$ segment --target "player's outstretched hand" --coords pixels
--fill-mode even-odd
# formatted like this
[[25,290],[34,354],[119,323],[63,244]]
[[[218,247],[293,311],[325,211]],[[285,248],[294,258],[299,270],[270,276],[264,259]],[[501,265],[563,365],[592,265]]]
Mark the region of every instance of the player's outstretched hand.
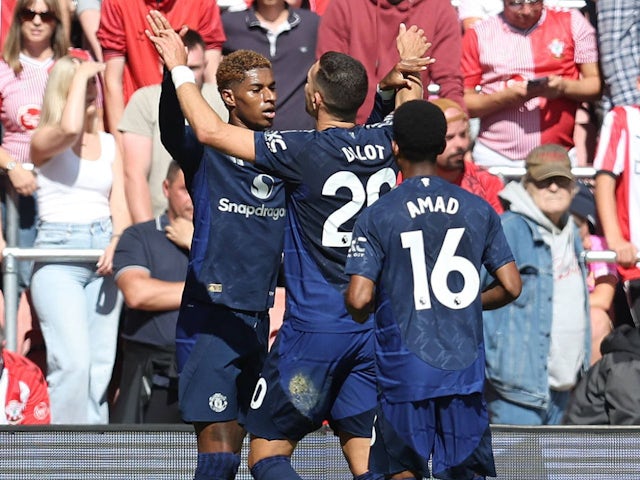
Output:
[[422,57],[403,60],[397,63],[379,82],[379,88],[382,90],[397,90],[405,88],[411,89],[414,86],[421,86],[419,73],[427,69],[428,65],[432,64],[436,60],[429,57]]
[[147,16],[147,21],[150,28],[144,31],[147,36],[154,45],[168,70],[172,70],[175,66],[187,64],[187,53],[182,38],[188,27],[182,27],[180,34],[176,33],[166,18],[158,10],[151,10]]

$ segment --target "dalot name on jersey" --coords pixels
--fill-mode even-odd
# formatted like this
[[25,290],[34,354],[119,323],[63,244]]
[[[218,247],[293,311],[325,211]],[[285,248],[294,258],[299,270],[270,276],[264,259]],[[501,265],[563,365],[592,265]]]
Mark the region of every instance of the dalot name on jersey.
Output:
[[442,196],[438,196],[434,199],[428,196],[424,198],[418,198],[415,203],[411,201],[407,202],[406,207],[412,219],[427,212],[436,213],[456,214],[459,208],[459,203],[457,199],[452,197],[446,200]]
[[344,147],[341,149],[347,161],[351,163],[356,160],[363,161],[385,159],[385,148],[381,145],[366,145],[362,146],[358,145],[354,147]]

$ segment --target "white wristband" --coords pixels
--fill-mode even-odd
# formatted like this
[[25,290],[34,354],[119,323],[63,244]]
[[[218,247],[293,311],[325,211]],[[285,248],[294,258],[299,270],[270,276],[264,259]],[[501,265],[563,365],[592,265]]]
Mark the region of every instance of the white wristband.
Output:
[[183,83],[191,83],[195,84],[195,76],[192,70],[188,66],[184,65],[179,65],[174,67],[171,71],[171,75],[176,91]]

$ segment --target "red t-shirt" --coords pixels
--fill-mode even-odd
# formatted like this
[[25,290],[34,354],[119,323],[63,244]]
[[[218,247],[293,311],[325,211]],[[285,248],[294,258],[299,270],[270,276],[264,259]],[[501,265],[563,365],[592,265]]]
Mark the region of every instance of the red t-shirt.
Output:
[[2,0],[0,3],[0,52],[4,45],[4,42],[8,34],[11,25],[13,14],[17,0]]
[[143,1],[121,0],[104,0],[102,4],[100,25],[97,35],[103,49],[105,62],[111,58],[124,56],[126,60],[123,81],[125,104],[136,89],[149,85],[160,84],[162,77],[162,65],[154,46],[146,36],[145,31],[148,27],[146,16],[152,8],[162,12],[176,30],[185,25],[201,34],[207,49],[221,49],[226,38],[223,29],[219,9],[215,0],[147,0]]

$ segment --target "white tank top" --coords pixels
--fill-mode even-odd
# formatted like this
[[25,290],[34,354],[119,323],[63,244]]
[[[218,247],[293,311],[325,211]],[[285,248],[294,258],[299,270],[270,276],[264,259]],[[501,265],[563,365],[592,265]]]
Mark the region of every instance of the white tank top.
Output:
[[85,224],[91,223],[99,219],[111,216],[109,200],[113,179],[112,165],[115,158],[115,141],[113,135],[100,131],[99,136],[101,148],[101,154],[97,160],[89,160],[83,159],[76,155],[71,148],[53,157],[38,169],[37,181],[39,187],[37,193],[39,220],[46,222]]

